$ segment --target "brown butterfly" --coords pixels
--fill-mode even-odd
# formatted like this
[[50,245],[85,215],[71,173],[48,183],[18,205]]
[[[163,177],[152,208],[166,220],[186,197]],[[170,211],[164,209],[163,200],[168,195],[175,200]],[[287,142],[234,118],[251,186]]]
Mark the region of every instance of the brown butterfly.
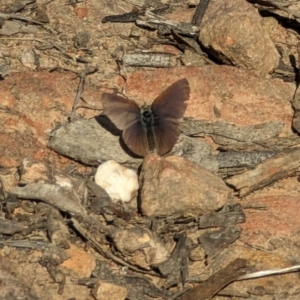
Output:
[[104,93],[102,99],[104,114],[122,131],[122,137],[125,143],[132,152],[140,156],[145,156],[155,150],[159,155],[163,155],[171,150],[175,144],[180,134],[178,126],[178,121],[184,114],[187,106],[186,101],[189,99],[190,89],[187,79],[181,79],[174,83],[163,92],[153,101],[151,105],[145,104],[140,107],[135,101],[113,94]]

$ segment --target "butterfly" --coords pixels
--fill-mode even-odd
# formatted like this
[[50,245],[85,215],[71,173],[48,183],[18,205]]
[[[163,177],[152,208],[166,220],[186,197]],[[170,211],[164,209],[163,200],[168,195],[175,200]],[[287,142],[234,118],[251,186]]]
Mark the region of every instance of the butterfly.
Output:
[[182,79],[175,82],[160,94],[151,104],[144,104],[140,107],[135,101],[113,94],[106,93],[102,94],[103,113],[115,124],[118,129],[122,130],[122,139],[130,150],[139,156],[144,156],[155,151],[160,155],[164,155],[172,149],[178,139],[180,132],[178,126],[178,119],[182,118],[185,112],[187,105],[186,101],[189,100],[190,88],[187,79]]

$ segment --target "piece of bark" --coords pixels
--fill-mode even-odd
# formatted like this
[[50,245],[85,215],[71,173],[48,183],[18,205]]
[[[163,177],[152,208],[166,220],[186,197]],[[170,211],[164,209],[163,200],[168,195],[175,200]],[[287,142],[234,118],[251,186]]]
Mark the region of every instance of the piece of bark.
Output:
[[21,202],[20,199],[17,198],[17,196],[11,193],[6,193],[5,199],[6,205],[6,209],[8,214],[11,215],[15,209],[15,208],[19,207]]
[[4,8],[3,12],[7,13],[8,14],[19,12],[25,8],[28,5],[36,2],[36,0],[15,0]]
[[8,235],[12,235],[25,229],[28,227],[26,223],[24,222],[16,222],[11,220],[7,220],[0,217],[0,233],[3,234]]
[[192,24],[195,24],[196,26],[200,26],[204,15],[210,1],[211,0],[200,0],[200,1],[197,7],[194,15],[192,20]]
[[114,15],[106,16],[102,19],[102,23],[112,22],[113,23],[122,23],[135,22],[140,14],[142,13],[140,12],[133,11],[131,12],[119,15]]
[[144,15],[140,15],[136,21],[137,26],[145,27],[156,30],[158,30],[159,34],[165,35],[166,34],[170,34],[172,30],[176,31],[177,33],[189,36],[191,36],[195,37],[199,31],[198,27],[192,24],[188,23],[172,21],[165,18],[161,16],[155,14],[149,11],[147,11]]
[[152,230],[158,234],[174,233],[178,232],[182,232],[186,231],[191,228],[197,228],[202,229],[216,227],[223,227],[240,223],[245,223],[246,217],[240,204],[237,203],[232,205],[225,205],[221,211],[216,212],[198,217],[194,215],[190,215],[185,213],[176,215],[164,216],[158,216],[152,218],[151,226]]
[[242,127],[227,123],[228,122],[217,121],[213,123],[202,120],[196,120],[189,118],[185,118],[180,124],[180,130],[186,135],[196,135],[205,134],[211,136],[215,142],[222,145],[232,143],[241,143],[265,140],[278,135],[282,130],[284,126],[284,123],[280,121],[271,121],[256,125],[244,126]]
[[[45,25],[42,22],[36,21],[33,19],[21,16],[22,15],[11,13],[6,13],[0,12],[0,17],[6,20],[20,20],[24,22],[33,23],[31,24]],[[55,32],[52,29],[48,28],[47,29],[53,33]],[[21,31],[24,32],[24,30]],[[26,33],[26,30],[25,31]]]
[[279,153],[279,151],[274,150],[276,151],[269,150],[271,151],[249,152],[220,152],[218,155],[219,169],[226,168],[245,167],[251,170],[254,166]]
[[43,230],[43,231],[47,229],[47,222],[46,217],[43,217],[41,218],[35,222],[30,224],[28,227],[21,231],[23,236],[27,236],[31,234],[34,231],[39,230]]
[[143,67],[166,68],[175,67],[177,64],[177,60],[178,56],[175,55],[170,53],[163,53],[147,52],[143,52],[141,53],[127,53],[123,56],[122,60],[123,62],[126,66],[139,67]]
[[57,185],[49,184],[37,183],[35,184],[29,184],[24,187],[16,187],[11,190],[11,193],[16,194],[20,198],[26,199],[39,200],[51,205],[57,208],[62,211],[77,215],[85,215],[87,210],[81,205],[79,197],[75,191],[66,187]]
[[206,64],[207,63],[213,63],[208,58],[206,53],[202,51],[199,45],[195,39],[183,36],[178,34],[173,30],[172,31],[172,35],[174,39],[178,44],[177,46],[182,50],[184,50],[184,54],[180,58],[181,61],[184,62],[186,55],[186,50],[190,50],[191,51],[193,60],[192,61],[192,65],[197,66],[202,66]]
[[187,238],[185,234],[181,234],[176,237],[178,240],[170,258],[163,262],[155,266],[159,269],[161,274],[165,276],[167,280],[165,284],[165,288],[168,288],[181,282],[183,287],[188,276],[188,266],[187,266],[189,254],[189,250],[186,244]]
[[[237,258],[241,258],[247,260],[247,277],[251,278],[252,273],[254,278],[260,270],[261,274],[267,274],[266,270],[277,270],[278,274],[280,274],[280,269],[291,267],[296,264],[298,260],[294,258],[296,254],[289,255],[289,253],[297,251],[297,246],[294,246],[294,251],[289,248],[294,242],[291,242],[287,244],[285,240],[295,237],[290,231],[286,233],[286,239],[282,239],[276,240],[277,244],[269,243],[270,247],[276,247],[276,251],[269,251],[261,244],[248,242],[244,240],[242,235],[240,239],[243,243],[236,242],[225,249],[221,252],[209,263],[208,267],[213,273],[225,267],[227,263]],[[273,276],[270,271],[270,276],[263,278],[258,278],[254,280],[241,280],[240,276],[237,281],[223,289],[222,292],[228,289],[238,294],[247,292],[249,299],[263,299],[261,298],[277,295],[284,291],[283,299],[293,299],[293,297],[299,298],[299,278],[297,273]],[[262,237],[263,229],[259,227],[258,231],[253,231],[250,233],[258,239],[263,240],[274,239],[274,235],[271,231]],[[270,228],[274,225],[267,218],[264,220]],[[244,246],[248,244],[248,248]],[[280,232],[281,228],[278,229]]]
[[70,247],[69,242],[70,237],[68,228],[64,222],[64,221],[60,213],[57,209],[51,209],[48,214],[47,223],[47,229],[49,237],[52,243],[63,248],[68,248]]
[[0,240],[0,245],[6,245],[12,247],[20,248],[39,249],[39,250],[44,249],[51,246],[51,244],[47,242],[36,241],[28,240]]
[[277,136],[262,140],[250,142],[231,143],[229,144],[219,145],[217,149],[223,151],[236,151],[234,152],[241,151],[245,152],[260,151],[267,151],[265,150],[274,151],[282,151],[286,149],[300,147],[300,141],[299,137],[297,134],[285,137],[277,137]]
[[213,227],[219,227],[238,224],[239,223],[243,223],[246,221],[246,217],[241,205],[239,203],[232,205],[226,205],[220,212],[216,212],[208,215],[201,216],[199,219],[199,229],[203,229]]
[[[300,19],[300,15],[299,11],[295,10],[292,10],[288,8],[286,8],[294,3],[290,2],[280,1],[264,0],[249,0],[250,3],[257,3],[263,6],[268,6],[272,8],[276,8],[276,10],[272,9],[270,9],[271,14],[272,13],[275,13],[281,10],[281,11],[285,12],[285,16],[286,14],[289,19],[293,18],[298,19],[296,18]],[[266,7],[263,8],[266,9]]]
[[197,216],[210,213],[221,209],[227,202],[229,194],[229,190],[221,179],[216,175],[212,173],[192,162],[179,157],[171,156],[163,158],[153,154],[147,156],[144,160],[140,177],[141,187],[141,210],[144,215],[149,216],[167,215],[189,213]]
[[216,294],[226,286],[230,283],[236,280],[241,276],[245,274],[245,270],[242,268],[245,268],[247,262],[243,259],[237,258],[223,269],[222,269],[214,274],[205,281],[199,284],[194,288],[186,293],[181,297],[181,300],[205,300],[212,299],[215,294]]
[[214,231],[208,231],[203,233],[198,239],[198,241],[203,248],[207,256],[211,259],[219,252],[220,252],[239,238],[241,230],[238,226],[228,226],[227,224],[227,226]]
[[[167,297],[167,299],[172,299],[172,293],[167,290],[163,290],[158,288],[153,282],[153,281],[144,276],[142,277],[137,275],[133,276],[127,275],[117,275],[117,273],[112,271],[111,267],[109,267],[109,263],[104,261],[98,261],[96,267],[93,272],[93,276],[97,278],[102,281],[111,282],[117,285],[125,286],[128,291],[128,295],[127,298],[133,300],[150,300],[154,298],[160,298]],[[77,283],[86,285],[90,282],[95,285],[96,281],[92,281],[92,277],[84,280],[81,280]]]
[[227,184],[228,184],[238,190],[241,197],[245,196],[250,193],[278,180],[283,178],[289,176],[299,170],[300,158],[300,149],[295,149],[288,153],[279,154],[265,161],[256,167],[252,170],[247,171],[239,175],[234,176],[226,180]]
[[19,184],[24,185],[36,183],[40,184],[45,183],[63,187],[67,189],[72,190],[81,198],[83,198],[85,190],[86,185],[84,180],[70,176],[68,173],[61,171],[46,163],[42,161],[31,159],[33,158],[23,158],[20,168],[20,179]]
[[[114,222],[117,218],[121,218],[127,222],[132,218],[135,213],[136,212],[132,213],[129,207],[118,203],[114,203],[104,189],[97,185],[94,181],[88,180],[86,183],[86,185],[89,190],[89,197],[90,201],[89,208],[89,212],[92,212],[94,214],[102,214],[107,221],[109,217],[109,222]],[[136,204],[134,207],[134,211],[136,211]]]

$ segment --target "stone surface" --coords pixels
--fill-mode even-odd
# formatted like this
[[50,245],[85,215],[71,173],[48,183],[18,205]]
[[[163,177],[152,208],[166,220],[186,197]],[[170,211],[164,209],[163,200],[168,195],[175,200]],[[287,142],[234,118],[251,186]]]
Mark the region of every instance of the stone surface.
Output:
[[199,35],[200,42],[207,48],[210,53],[226,64],[231,64],[252,70],[263,75],[267,74],[274,70],[279,65],[279,55],[273,42],[270,37],[268,32],[265,28],[261,17],[256,9],[249,3],[243,0],[234,0],[222,1],[212,0],[209,4],[208,8],[205,14]]
[[[300,292],[299,288],[300,280],[296,272],[286,274],[273,276],[268,276],[250,280],[236,281],[229,285],[222,291],[226,295],[247,295],[252,299],[269,299],[275,295],[275,299],[297,299],[292,296],[299,298]],[[239,242],[230,246],[219,254],[209,266],[215,272],[221,268],[224,268],[225,266],[236,258],[246,259],[248,268],[248,273],[273,269],[290,267],[294,264],[288,258],[269,251],[260,250],[256,248],[248,247],[250,246]],[[264,296],[268,298],[260,298]]]
[[210,213],[223,207],[227,200],[230,191],[221,178],[192,162],[176,156],[170,156],[163,158],[156,155],[149,155],[144,160],[140,177],[141,187],[141,210],[144,215],[148,216],[161,215],[184,214],[191,213],[195,215],[201,215]]
[[[146,49],[153,51],[165,51],[179,55],[183,54],[172,45],[152,45],[157,38],[157,32],[141,29],[140,38],[129,38],[134,24],[114,23],[100,24],[104,16],[132,11],[133,1],[111,1],[108,6],[104,1],[91,0],[86,5],[88,13],[83,19],[79,18],[71,5],[57,5],[56,0],[46,4],[51,28],[60,34],[60,38],[54,41],[70,55],[70,59],[57,49],[40,50],[47,45],[49,33],[44,27],[6,20],[3,29],[8,23],[16,25],[10,33],[17,32],[21,26],[27,35],[18,34],[18,38],[2,40],[0,60],[9,66],[10,74],[0,81],[1,89],[0,120],[0,177],[6,191],[18,184],[18,168],[24,157],[47,161],[54,168],[71,170],[82,174],[85,167],[47,148],[49,132],[59,124],[68,121],[79,84],[79,73],[85,65],[74,61],[79,57],[87,58],[89,64],[100,67],[97,73],[87,76],[80,106],[76,114],[87,119],[101,113],[101,92],[111,92],[115,89],[121,91],[124,81],[113,55],[117,47],[121,45],[127,50]],[[290,103],[295,90],[295,84],[276,79],[266,79],[254,76],[252,71],[223,66],[207,66],[202,68],[184,67],[165,70],[135,70],[127,69],[128,77],[126,91],[129,96],[142,101],[154,99],[166,86],[183,77],[189,80],[192,91],[186,116],[213,122],[220,120],[240,126],[259,124],[271,120],[285,123],[281,136],[291,134],[291,120],[293,113]],[[220,255],[211,273],[229,262],[233,256],[247,258],[251,267],[256,270],[289,266],[299,261],[299,204],[298,181],[294,178],[281,181],[242,200],[242,204],[246,206],[247,222],[243,224],[242,243],[229,248],[227,255]],[[88,287],[74,283],[74,279],[67,275],[62,294],[58,294],[59,284],[53,281],[46,268],[34,260],[30,254],[39,250],[14,248],[6,254],[3,247],[0,260],[3,291],[8,291],[7,296],[12,296],[11,290],[15,289],[17,298],[24,296],[19,283],[32,289],[39,299],[94,299]],[[297,273],[232,283],[229,288],[241,286],[237,290],[246,298],[299,300],[299,281]],[[297,52],[298,33],[288,29],[287,23],[292,24],[295,20],[288,20],[290,15],[278,9],[274,15],[279,12],[285,22],[264,24],[265,31],[273,31],[273,39],[282,59],[280,68],[291,82],[294,78]],[[69,270],[77,278],[89,274],[94,264],[86,257],[90,252],[74,255],[73,264],[68,264]],[[194,9],[186,9],[186,3],[177,1],[167,16],[168,20],[190,22]],[[40,64],[36,72],[28,72],[19,59],[24,49],[36,49]],[[83,28],[92,36],[87,46],[90,53],[73,48],[73,36]],[[189,267],[189,275],[202,276],[203,281],[208,273],[207,266],[201,259]],[[235,12],[249,6],[248,1],[211,1],[213,5],[228,6],[233,3],[239,4]],[[110,299],[109,293],[117,289],[110,284],[106,285],[102,282],[103,299]],[[111,268],[115,274],[126,274],[127,269],[111,264]],[[3,12],[6,7],[11,8],[11,0],[3,0],[0,5]],[[299,12],[299,2],[295,1],[289,8]],[[196,153],[204,151],[202,147],[187,147]],[[193,58],[180,59],[182,64],[194,62]],[[249,45],[256,47],[248,49],[253,54],[260,45]],[[155,284],[162,286],[158,278],[152,278]],[[85,146],[90,147],[96,141],[91,139]],[[79,272],[78,268],[86,268],[89,272]],[[230,295],[230,290],[226,289],[225,296]],[[29,12],[27,7],[20,14]],[[201,139],[205,144],[210,138]],[[248,34],[248,28],[244,28],[244,34]],[[69,67],[74,73],[67,74]],[[261,70],[267,71],[263,63]],[[38,179],[27,176],[27,180]],[[242,61],[245,67],[249,68],[246,62]],[[216,295],[215,299],[225,299]],[[107,149],[117,155],[115,150]],[[249,22],[249,31],[253,28]],[[208,9],[206,16],[210,17]],[[211,23],[215,18],[209,18]]]
[[117,248],[126,258],[129,261],[134,265],[137,265],[145,269],[151,270],[151,265],[157,264],[162,262],[168,258],[169,254],[169,249],[166,248],[164,244],[154,233],[147,229],[135,226],[135,227],[127,229],[116,229],[112,237]]
[[89,253],[83,249],[78,247],[74,245],[71,245],[70,249],[66,250],[67,255],[71,257],[70,258],[64,261],[61,265],[78,278],[89,277],[90,277],[92,272],[94,269],[96,265],[96,258],[90,253]]
[[107,282],[99,281],[94,287],[91,292],[95,299],[100,300],[109,300],[107,299],[116,300],[124,300],[126,297],[128,293],[126,288],[121,286],[117,285]]
[[297,249],[300,242],[300,222],[299,215],[300,205],[299,200],[300,192],[299,183],[297,178],[289,178],[277,182],[273,185],[255,193],[251,194],[244,199],[244,206],[249,207],[248,209],[245,209],[246,219],[246,223],[242,224],[242,233],[240,239],[245,243],[250,244],[257,248],[276,253],[283,257],[287,256],[292,261],[300,261],[300,255]]
[[128,97],[134,99],[140,103],[151,101],[166,87],[180,78],[187,78],[189,82],[191,90],[190,98],[186,112],[185,117],[208,120],[212,122],[218,121],[222,121],[241,126],[261,124],[267,121],[282,121],[285,125],[281,133],[283,136],[291,134],[291,122],[293,114],[290,101],[291,101],[295,92],[295,85],[278,79],[267,79],[254,75],[251,71],[227,66],[209,65],[204,67],[179,67],[168,70],[144,71],[137,71],[129,75],[129,82],[126,89]]
[[[180,78],[187,78],[191,88],[191,94],[185,116],[212,121],[221,120],[241,126],[259,124],[269,120],[281,121],[285,123],[282,135],[291,134],[291,121],[293,113],[290,103],[295,90],[294,84],[284,82],[278,79],[263,79],[254,75],[250,71],[224,66],[206,66],[201,68],[195,67],[181,67],[168,70],[159,69],[152,71],[137,71],[130,74],[126,90],[128,96],[141,102],[146,101],[151,101],[166,87]],[[46,159],[52,162],[56,167],[65,166],[71,162],[62,156],[58,156],[46,147],[49,138],[48,133],[60,122],[66,122],[72,107],[78,82],[71,74],[41,72],[37,73],[29,72],[20,74],[16,73],[9,76],[1,83],[1,87],[0,134],[1,143],[0,148],[0,166],[8,168],[17,167],[25,156],[37,159]],[[123,84],[123,80],[117,75],[100,88],[96,88],[87,82],[83,96],[90,104],[101,109],[101,92],[112,92],[105,87],[118,85],[120,88]],[[88,118],[98,115],[100,111],[93,111],[89,109],[79,108],[76,113],[84,118]],[[215,115],[215,109],[219,110],[219,116]],[[13,84],[18,81],[18,85]]]

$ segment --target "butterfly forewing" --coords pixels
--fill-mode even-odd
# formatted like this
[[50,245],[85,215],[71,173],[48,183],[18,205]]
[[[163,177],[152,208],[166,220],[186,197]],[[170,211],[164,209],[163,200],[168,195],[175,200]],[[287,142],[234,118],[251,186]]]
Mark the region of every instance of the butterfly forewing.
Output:
[[103,110],[104,114],[108,116],[111,121],[121,130],[125,129],[131,123],[140,119],[140,109],[138,105],[132,100],[113,94],[104,93],[102,97]]
[[178,119],[183,117],[185,111],[187,106],[185,102],[189,99],[190,89],[187,79],[181,79],[176,82],[169,87],[156,98],[153,102],[151,106],[154,115],[160,118],[171,118]]

